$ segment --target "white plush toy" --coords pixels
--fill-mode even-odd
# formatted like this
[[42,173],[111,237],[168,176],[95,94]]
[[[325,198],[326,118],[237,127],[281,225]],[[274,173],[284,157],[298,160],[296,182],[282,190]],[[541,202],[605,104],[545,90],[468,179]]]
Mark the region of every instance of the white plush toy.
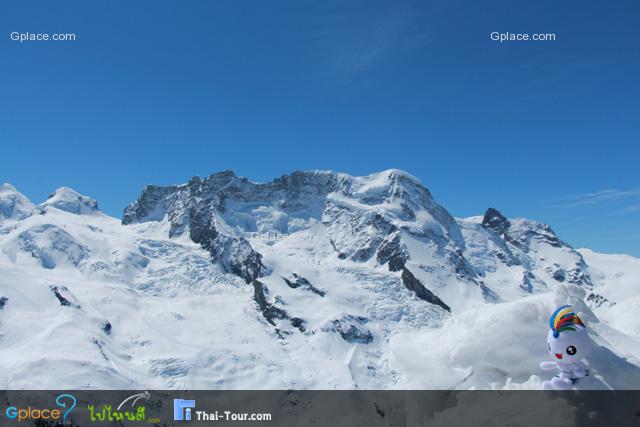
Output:
[[591,343],[584,324],[575,312],[572,307],[567,305],[557,309],[550,317],[550,329],[547,336],[547,349],[555,361],[551,362],[541,362],[540,367],[547,371],[557,368],[558,373],[552,380],[543,382],[543,390],[570,390],[577,379],[588,376],[588,371],[583,365],[581,360],[589,355],[591,348]]

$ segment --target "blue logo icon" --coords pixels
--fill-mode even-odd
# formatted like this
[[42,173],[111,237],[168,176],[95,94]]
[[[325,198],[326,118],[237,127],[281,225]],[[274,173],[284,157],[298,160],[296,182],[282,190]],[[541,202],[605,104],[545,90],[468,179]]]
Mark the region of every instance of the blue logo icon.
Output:
[[[68,414],[74,409],[77,404],[77,400],[73,395],[69,394],[62,394],[56,397],[56,405],[63,408],[68,408],[63,415],[63,420],[66,421]],[[70,400],[70,404],[69,402],[68,406],[64,399]]]
[[174,399],[174,421],[190,421],[192,414],[192,409],[195,409],[195,400]]

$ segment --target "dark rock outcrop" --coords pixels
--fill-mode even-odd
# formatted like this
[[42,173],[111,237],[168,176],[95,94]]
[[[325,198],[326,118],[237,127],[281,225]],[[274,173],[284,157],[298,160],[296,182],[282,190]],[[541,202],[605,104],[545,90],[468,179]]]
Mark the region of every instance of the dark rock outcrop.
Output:
[[5,306],[8,301],[8,298],[6,297],[0,297],[0,310],[2,310]]
[[388,269],[393,272],[400,271],[404,268],[406,262],[409,258],[408,252],[404,244],[401,243],[401,238],[400,233],[396,233],[392,239],[384,241],[380,246],[377,256],[378,263],[382,265],[388,262]]
[[326,292],[315,287],[305,278],[295,273],[291,273],[293,274],[289,277],[281,277],[290,288],[295,289],[299,288],[310,291],[322,297],[326,296]]
[[568,244],[559,239],[550,226],[546,224],[528,220],[526,221],[520,221],[520,225],[516,227],[512,224],[502,236],[505,241],[528,253],[533,242],[545,243],[555,248],[571,248]]
[[593,288],[593,283],[591,278],[586,269],[587,268],[581,268],[578,264],[578,268],[573,269],[568,272],[567,283],[574,284],[580,286],[584,286],[588,288]]
[[82,307],[78,303],[73,302],[68,298],[63,295],[63,293],[68,293],[68,288],[65,286],[58,287],[57,285],[50,285],[49,287],[50,289],[58,300],[61,306],[74,308],[78,309]]
[[367,344],[373,341],[373,336],[372,334],[365,325],[369,320],[361,316],[345,315],[338,319],[333,320],[328,323],[321,329],[326,332],[337,332],[346,342],[353,343]]
[[301,332],[305,332],[306,328],[305,326],[307,322],[303,319],[296,317],[294,317],[290,319],[290,321],[291,325],[296,328]]
[[523,279],[520,288],[524,290],[529,293],[533,293],[533,282],[535,279],[535,277],[533,273],[529,271],[525,271],[523,274]]
[[591,293],[587,296],[586,300],[590,305],[596,308],[598,308],[602,306],[602,305],[606,305],[608,307],[615,305],[615,302],[612,302],[605,297],[599,294]]
[[254,288],[254,299],[257,303],[259,308],[266,320],[270,323],[274,325],[276,320],[284,319],[288,318],[286,311],[279,308],[271,304],[267,301],[266,294],[266,286],[261,282],[257,280],[253,280],[252,284]]
[[126,225],[138,222],[162,220],[166,216],[171,225],[169,232],[170,237],[178,236],[188,230],[191,240],[199,244],[211,254],[212,261],[219,264],[226,272],[239,276],[248,283],[264,274],[265,269],[261,254],[254,250],[246,239],[240,236],[221,233],[217,224],[219,214],[224,211],[224,201],[235,194],[241,193],[240,188],[249,182],[245,179],[236,177],[231,171],[225,171],[211,176],[205,180],[195,177],[186,185],[165,187],[148,185],[137,200],[125,209],[122,222]]
[[[560,239],[549,225],[539,222],[520,218],[509,220],[502,215],[499,211],[493,208],[489,208],[483,217],[482,226],[493,231],[505,245],[501,248],[505,255],[495,254],[508,265],[522,265],[526,268],[531,262],[530,257],[538,244],[546,244],[554,248],[562,248],[573,253],[578,259],[573,268],[562,270],[557,264],[555,269],[547,268],[547,272],[552,275],[557,282],[574,284],[591,288],[593,284],[582,255],[565,242]],[[525,274],[521,288],[528,289],[532,279]],[[513,253],[523,252],[519,259]]]
[[266,297],[267,289],[265,284],[257,280],[252,280],[252,284],[254,288],[254,299],[258,305],[259,309],[266,320],[271,324],[275,326],[277,320],[282,320],[286,319],[289,320],[292,326],[303,332],[305,331],[305,326],[306,322],[302,319],[297,317],[291,318],[286,311],[268,302]]
[[102,326],[102,329],[105,334],[110,335],[112,331],[112,325],[109,321],[105,321]]
[[489,207],[485,213],[482,222],[483,226],[492,230],[501,236],[505,234],[507,230],[510,226],[510,223],[507,218],[503,215],[496,209]]
[[402,273],[401,277],[403,283],[407,288],[415,293],[417,297],[430,303],[437,305],[446,310],[450,312],[451,310],[449,306],[428,289],[427,289],[406,267],[402,269]]
[[563,282],[566,280],[566,272],[563,270],[561,269],[557,269],[553,274],[553,278],[557,281],[562,283]]
[[214,211],[210,203],[202,205],[195,205],[189,208],[188,213],[189,235],[194,242],[199,244],[210,253],[213,261],[219,263],[226,271],[242,278],[248,283],[261,276],[265,269],[262,263],[262,256],[252,248],[248,241],[241,237],[220,234],[217,229]]

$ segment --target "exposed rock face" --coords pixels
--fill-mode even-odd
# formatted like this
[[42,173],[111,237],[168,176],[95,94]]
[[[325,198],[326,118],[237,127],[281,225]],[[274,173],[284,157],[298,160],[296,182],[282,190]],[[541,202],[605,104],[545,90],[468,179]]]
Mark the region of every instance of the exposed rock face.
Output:
[[590,293],[587,297],[586,300],[589,305],[593,307],[599,308],[604,305],[605,306],[611,307],[611,306],[615,305],[615,303],[610,301],[605,297],[599,294],[594,293]]
[[[66,307],[70,307],[78,309],[80,308],[80,305],[70,300],[74,297],[70,296],[68,288],[65,286],[50,285],[49,287],[52,292],[59,302],[61,306]],[[67,294],[66,296],[62,294]]]
[[167,187],[147,186],[138,200],[126,209],[123,216],[123,224],[128,224],[147,221],[160,221],[166,217],[170,224],[169,237],[178,236],[188,230],[191,239],[210,252],[213,261],[222,266],[225,271],[241,277],[248,283],[262,275],[264,270],[260,254],[255,251],[244,237],[219,231],[218,224],[224,222],[219,213],[224,210],[224,201],[229,194],[239,191],[233,181],[247,182],[228,172],[211,175],[206,181],[195,177],[187,185]]
[[560,240],[552,229],[548,225],[539,223],[532,221],[525,220],[528,224],[520,224],[521,227],[510,227],[505,235],[505,240],[512,244],[525,250],[530,250],[532,242],[541,242],[546,243],[555,248],[570,247],[566,243]]
[[567,279],[567,283],[574,284],[580,286],[584,286],[588,288],[592,288],[593,284],[592,280],[589,274],[586,269],[586,263],[582,260],[577,263],[574,269],[568,271],[569,276]]
[[486,211],[482,220],[482,225],[492,230],[501,236],[505,234],[507,230],[510,226],[510,223],[497,209],[489,207]]
[[254,298],[261,312],[266,320],[273,325],[277,325],[277,320],[290,320],[290,324],[302,332],[305,330],[305,322],[303,319],[295,317],[291,318],[286,311],[268,302],[267,297],[267,289],[265,284],[257,280],[253,280],[252,284],[254,288]]
[[407,268],[403,268],[401,277],[404,284],[407,288],[415,293],[417,297],[424,300],[428,302],[439,306],[448,311],[451,311],[450,307],[434,294],[423,285]]
[[525,273],[524,271],[522,283],[520,287],[527,292],[532,293],[534,288],[533,285],[533,280],[535,280],[535,276],[530,271],[526,271]]
[[360,316],[346,315],[338,319],[333,320],[327,323],[323,329],[326,332],[337,332],[346,342],[353,343],[367,344],[373,342],[373,335],[365,326],[369,319]]
[[2,310],[4,308],[8,301],[8,298],[6,297],[0,297],[0,310]]
[[258,305],[266,320],[270,323],[274,325],[276,320],[287,319],[288,317],[287,312],[271,304],[267,301],[266,292],[266,286],[261,282],[257,280],[253,280],[252,284],[254,288],[254,298]]
[[558,281],[559,282],[564,282],[566,279],[566,274],[564,270],[560,269],[557,269],[553,274],[554,279]]
[[544,264],[551,261],[537,255],[540,247],[546,245],[552,248],[569,253],[569,259],[575,259],[574,263],[563,268],[556,264],[541,266],[556,282],[572,284],[591,288],[593,284],[582,256],[569,245],[558,238],[554,231],[546,224],[526,219],[515,219],[509,220],[496,209],[488,208],[480,224],[491,233],[495,233],[491,238],[494,243],[494,255],[508,266],[517,265],[522,265],[525,269],[521,288],[529,293],[546,286],[544,281],[530,271],[539,264]]
[[293,274],[289,277],[283,277],[283,279],[287,284],[290,288],[295,289],[300,288],[314,293],[322,297],[323,297],[327,294],[324,291],[320,290],[315,287],[305,278],[295,273],[291,273]]
[[[164,215],[171,212],[167,212],[172,203],[178,203],[174,196],[176,192],[176,187],[172,186],[166,187],[153,185],[149,185],[144,188],[142,193],[137,200],[126,208],[123,215],[123,224],[129,224],[137,222],[150,221],[159,221],[163,219]],[[170,224],[174,225],[175,221],[172,220]]]
[[482,220],[482,225],[488,229],[493,231],[507,242],[515,246],[525,250],[529,250],[533,242],[543,242],[557,248],[564,247],[569,247],[566,243],[562,242],[548,225],[528,220],[522,220],[510,221],[495,208],[488,208]]
[[110,335],[112,331],[112,325],[110,322],[106,321],[105,321],[102,326],[102,328],[103,332],[107,335]]
[[379,264],[384,264],[388,262],[388,267],[390,271],[401,271],[404,267],[406,262],[409,258],[409,254],[405,245],[401,241],[401,237],[400,233],[395,233],[392,238],[386,240],[381,244],[378,252],[377,259]]

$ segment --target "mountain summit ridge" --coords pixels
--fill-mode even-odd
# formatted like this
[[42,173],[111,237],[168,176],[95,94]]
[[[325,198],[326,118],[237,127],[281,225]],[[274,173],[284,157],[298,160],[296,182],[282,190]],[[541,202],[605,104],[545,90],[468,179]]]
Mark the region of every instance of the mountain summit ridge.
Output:
[[[321,224],[328,235],[328,241],[338,258],[361,262],[377,261],[380,265],[388,264],[389,271],[407,271],[402,277],[413,277],[417,282],[409,280],[404,284],[415,290],[415,283],[443,283],[455,278],[460,283],[470,286],[477,299],[500,300],[500,295],[485,279],[487,271],[470,261],[474,258],[466,254],[468,237],[463,234],[465,220],[458,221],[444,208],[435,201],[427,188],[411,174],[395,169],[360,177],[329,171],[297,171],[265,183],[256,183],[227,171],[212,174],[205,178],[194,177],[186,184],[167,186],[146,186],[139,198],[125,209],[122,221],[123,225],[166,220],[169,224],[169,237],[175,237],[187,232],[192,240],[210,252],[214,261],[220,263],[229,273],[234,271],[249,283],[269,272],[255,241],[250,242],[246,235],[290,234],[313,229],[315,224]],[[532,271],[535,262],[527,257],[532,245],[543,241],[557,248],[565,248],[575,261],[567,267],[554,267],[553,281],[563,277],[578,285],[591,283],[580,254],[561,241],[547,225],[525,219],[508,220],[496,209],[488,208],[482,223],[483,239],[494,239],[502,249],[496,252],[499,262],[523,266],[526,270],[519,280],[521,288],[531,291],[545,281]],[[454,289],[437,290],[437,286],[418,290],[417,294],[446,292],[451,294],[450,299],[461,299]],[[428,265],[434,259],[445,259],[437,268]],[[419,248],[425,244],[428,256]]]
[[0,221],[4,219],[21,219],[27,216],[35,207],[31,201],[23,194],[18,191],[14,186],[8,183],[3,183],[0,187]]

